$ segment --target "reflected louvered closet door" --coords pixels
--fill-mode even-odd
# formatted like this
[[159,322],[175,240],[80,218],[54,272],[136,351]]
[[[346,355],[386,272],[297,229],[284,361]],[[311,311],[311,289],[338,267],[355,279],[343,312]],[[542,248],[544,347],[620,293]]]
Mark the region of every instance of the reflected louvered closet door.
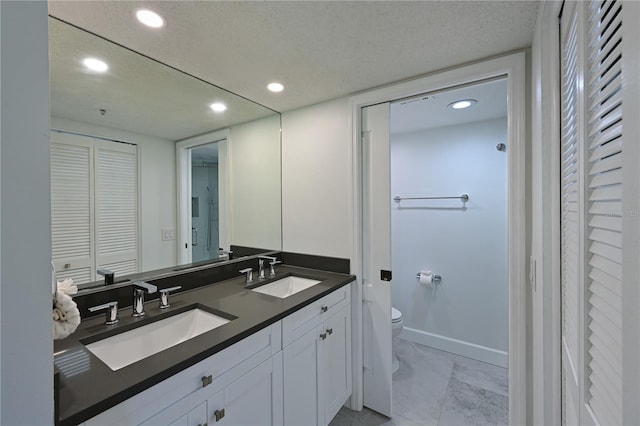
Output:
[[91,140],[84,137],[64,133],[52,132],[50,152],[51,158],[51,216],[52,238],[52,260],[55,266],[57,279],[72,278],[76,284],[92,281],[95,274],[93,228],[93,172],[92,168],[93,148]]
[[95,209],[96,215],[96,262],[97,268],[106,268],[115,272],[116,276],[138,272],[138,170],[137,149],[135,145],[102,141],[96,141],[95,146],[96,191]]
[[582,121],[579,112],[581,108],[578,85],[581,68],[579,11],[576,3],[568,2],[565,6],[561,21],[561,210],[561,248],[562,346],[562,415],[564,424],[573,425],[579,424],[580,395],[580,332],[582,311],[580,307],[580,301],[582,297],[582,285],[583,207],[583,179],[581,133]]
[[563,424],[630,425],[628,418],[638,419],[637,415],[625,415],[624,401],[634,400],[633,405],[638,405],[637,382],[631,387],[624,385],[623,359],[633,354],[638,340],[625,343],[623,326],[625,293],[639,284],[625,278],[625,270],[638,266],[623,263],[623,252],[638,249],[623,244],[624,206],[625,198],[637,200],[640,194],[632,192],[624,193],[623,112],[623,80],[625,76],[623,57],[623,1],[590,1],[586,2],[565,2],[561,18],[562,166],[561,258],[562,264],[562,368]]

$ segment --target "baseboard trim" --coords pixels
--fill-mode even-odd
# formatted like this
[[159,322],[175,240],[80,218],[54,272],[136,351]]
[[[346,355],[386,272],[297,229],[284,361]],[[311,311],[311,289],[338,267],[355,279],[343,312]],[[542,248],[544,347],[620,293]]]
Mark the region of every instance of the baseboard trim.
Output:
[[495,365],[506,368],[508,367],[508,353],[506,352],[471,343],[415,329],[404,327],[399,338],[430,347]]

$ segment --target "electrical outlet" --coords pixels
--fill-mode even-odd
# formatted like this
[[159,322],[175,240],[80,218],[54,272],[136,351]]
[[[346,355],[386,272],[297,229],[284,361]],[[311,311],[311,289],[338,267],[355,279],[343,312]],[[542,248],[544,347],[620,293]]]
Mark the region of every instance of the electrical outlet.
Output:
[[163,228],[162,231],[162,241],[170,241],[175,240],[175,232],[173,228]]

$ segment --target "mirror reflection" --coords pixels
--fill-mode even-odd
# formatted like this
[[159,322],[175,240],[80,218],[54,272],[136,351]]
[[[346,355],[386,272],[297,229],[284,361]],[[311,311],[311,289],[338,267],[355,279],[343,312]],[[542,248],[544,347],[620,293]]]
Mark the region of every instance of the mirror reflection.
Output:
[[111,270],[118,276],[222,258],[232,245],[281,251],[280,115],[276,112],[54,18],[50,18],[51,154],[52,256],[58,279],[70,277],[78,284],[99,280],[98,270]]

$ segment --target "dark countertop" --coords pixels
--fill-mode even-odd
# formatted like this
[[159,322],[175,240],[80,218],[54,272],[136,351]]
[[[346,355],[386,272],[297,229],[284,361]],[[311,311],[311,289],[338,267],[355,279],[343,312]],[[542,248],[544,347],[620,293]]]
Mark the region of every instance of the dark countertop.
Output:
[[[253,286],[270,282],[292,274],[322,281],[318,284],[284,299],[258,293],[244,288],[244,277],[229,279],[180,293],[173,294],[170,298],[171,308],[164,310],[159,309],[157,299],[144,304],[147,316],[140,318],[131,318],[131,307],[119,309],[120,322],[112,326],[104,325],[104,315],[84,319],[74,334],[60,341],[54,341],[54,364],[60,371],[59,406],[58,425],[74,425],[83,422],[183,370],[209,357],[354,280],[355,276],[292,266],[279,266],[276,276],[260,282],[256,278]],[[235,317],[229,323],[118,370],[114,371],[86,349],[82,342],[90,343],[190,309],[195,305]]]

